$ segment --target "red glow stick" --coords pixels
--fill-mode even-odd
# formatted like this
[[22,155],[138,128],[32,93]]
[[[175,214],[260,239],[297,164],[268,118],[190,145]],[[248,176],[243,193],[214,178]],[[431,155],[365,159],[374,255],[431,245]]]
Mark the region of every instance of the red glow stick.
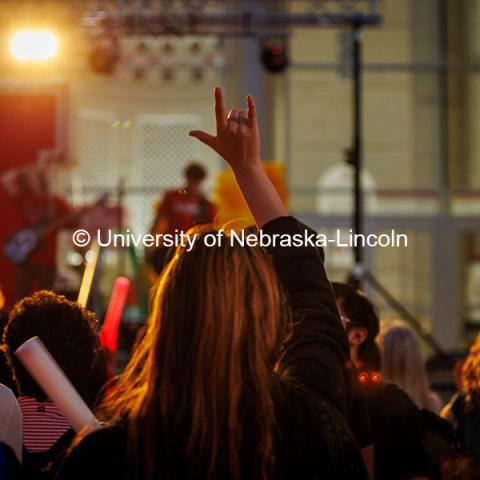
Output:
[[100,332],[100,340],[102,348],[112,352],[116,352],[118,344],[118,332],[122,314],[130,285],[130,280],[125,277],[118,277],[115,282],[112,293],[104,323]]

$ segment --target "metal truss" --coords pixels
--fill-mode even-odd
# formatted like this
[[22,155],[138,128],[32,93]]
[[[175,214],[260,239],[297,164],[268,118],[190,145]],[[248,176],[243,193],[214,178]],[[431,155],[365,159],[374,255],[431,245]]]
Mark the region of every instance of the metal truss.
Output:
[[358,27],[378,25],[380,21],[376,0],[238,0],[234,1],[204,0],[178,0],[136,1],[120,0],[97,2],[74,2],[78,8],[82,3],[81,25],[88,29],[130,34],[163,35],[209,35],[232,36],[259,36],[267,32],[287,33],[294,27],[314,28],[343,27]]

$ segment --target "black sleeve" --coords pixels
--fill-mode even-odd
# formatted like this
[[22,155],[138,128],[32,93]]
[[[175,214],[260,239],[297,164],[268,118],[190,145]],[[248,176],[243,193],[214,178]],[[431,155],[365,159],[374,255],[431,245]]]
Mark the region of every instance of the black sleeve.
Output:
[[[346,415],[348,415],[351,385],[349,349],[347,338],[339,317],[332,289],[324,269],[321,250],[313,243],[284,247],[280,246],[277,241],[277,246],[267,248],[272,257],[275,269],[285,289],[291,306],[293,317],[293,331],[285,346],[281,359],[281,372],[329,400]],[[271,242],[280,235],[305,239],[309,235],[310,240],[315,240],[316,233],[292,217],[281,217],[270,222],[263,227],[262,232],[270,236]]]
[[421,447],[422,429],[422,418],[419,410],[407,394],[396,385],[383,383],[366,391],[367,395],[375,443],[375,454],[376,474],[377,478],[390,478],[394,480],[427,475],[428,467]]

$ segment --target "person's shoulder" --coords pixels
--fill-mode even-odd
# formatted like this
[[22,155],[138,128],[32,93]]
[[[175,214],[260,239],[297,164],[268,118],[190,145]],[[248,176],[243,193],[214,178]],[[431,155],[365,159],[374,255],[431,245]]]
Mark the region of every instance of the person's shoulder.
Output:
[[387,382],[379,382],[376,386],[372,388],[372,394],[368,395],[371,399],[373,396],[373,400],[376,405],[384,406],[387,408],[397,407],[397,409],[417,412],[419,409],[407,393],[399,386],[395,384]]
[[178,196],[183,196],[181,189],[175,188],[173,189],[172,189],[165,191],[164,196],[164,198],[169,198],[167,199],[173,198],[180,197]]
[[399,430],[414,430],[419,429],[422,422],[420,410],[406,392],[396,385],[388,382],[382,382],[368,389],[367,396],[368,406],[374,428],[377,431],[386,429],[390,431],[392,426],[396,426]]
[[118,425],[101,428],[89,433],[78,442],[73,445],[62,462],[59,469],[58,480],[67,480],[80,478],[84,478],[88,475],[91,480],[98,478],[108,478],[104,475],[115,475],[123,470],[123,464],[121,460],[125,458],[124,454],[125,450],[127,430],[124,426]]
[[6,400],[9,401],[12,399],[15,399],[15,395],[13,393],[11,389],[4,385],[5,384],[0,383],[0,394],[1,398]]
[[323,473],[326,478],[366,478],[363,465],[357,445],[345,418],[332,402],[306,387],[289,381],[281,382],[281,388],[276,398],[277,416],[280,427],[281,448],[288,453],[284,459],[286,466],[290,465],[292,458],[298,460],[302,466],[309,465],[315,469],[315,473]]
[[6,410],[20,410],[18,402],[14,394],[11,389],[1,383],[0,384],[0,408],[5,411]]
[[179,189],[166,190],[160,202],[160,205],[167,205],[176,202],[183,199],[185,197],[184,196]]
[[127,434],[128,434],[126,426],[121,424],[117,424],[95,430],[86,435],[81,441],[78,445],[83,445],[84,449],[86,447],[95,446],[97,443],[108,442],[112,444],[123,442]]
[[119,425],[115,425],[102,428],[89,433],[76,444],[71,450],[69,456],[79,459],[84,458],[82,459],[101,457],[108,457],[112,454],[117,455],[119,450],[125,446],[127,432],[126,427]]
[[384,381],[379,382],[368,386],[364,390],[369,398],[378,398],[383,400],[387,399],[391,400],[404,401],[411,401],[407,393],[400,387],[396,384]]

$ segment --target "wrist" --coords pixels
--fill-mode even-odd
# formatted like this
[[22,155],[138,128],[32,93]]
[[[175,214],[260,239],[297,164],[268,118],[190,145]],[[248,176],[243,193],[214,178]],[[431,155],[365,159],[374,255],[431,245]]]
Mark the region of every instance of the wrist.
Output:
[[248,165],[244,165],[240,166],[232,167],[234,173],[237,179],[242,178],[246,178],[257,175],[259,173],[264,173],[264,169],[260,160],[256,160],[258,161],[253,162]]

